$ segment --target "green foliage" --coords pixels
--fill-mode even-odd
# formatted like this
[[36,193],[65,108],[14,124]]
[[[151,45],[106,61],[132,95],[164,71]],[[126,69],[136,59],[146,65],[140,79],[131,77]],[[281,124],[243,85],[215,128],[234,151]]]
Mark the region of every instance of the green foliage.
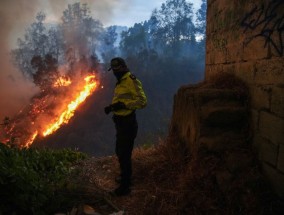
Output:
[[205,38],[206,34],[206,20],[207,4],[207,0],[202,0],[202,3],[200,7],[196,13],[197,18],[196,19],[197,24],[196,25],[196,31],[199,33],[204,35]]
[[117,51],[114,45],[117,39],[118,35],[116,31],[117,30],[117,26],[108,26],[105,31],[102,35],[103,44],[102,44],[100,49],[102,58],[104,62],[108,62],[114,57],[112,56],[116,56],[116,51]]
[[152,24],[153,24],[152,31],[153,36],[156,42],[162,42],[163,44],[167,44],[173,47],[177,48],[180,44],[180,42],[184,40],[184,41],[195,42],[195,35],[196,31],[195,26],[193,22],[193,13],[192,4],[184,0],[168,0],[163,4],[159,10],[154,10],[151,16]]
[[149,31],[149,27],[147,22],[143,23],[145,24],[136,24],[132,27],[130,27],[127,31],[123,31],[121,34],[121,37],[120,48],[124,54],[129,55],[133,53],[138,53],[142,50],[149,48],[147,43],[149,43],[146,41],[150,41],[151,34],[150,36],[147,32]]
[[68,149],[54,151],[50,149],[45,149],[41,150],[29,148],[30,149],[24,149],[10,148],[3,144],[0,144],[0,195],[1,199],[0,208],[0,212],[11,214],[15,212],[18,214],[49,214],[54,209],[60,205],[60,201],[57,196],[56,191],[62,189],[66,184],[66,178],[72,171],[71,165],[80,160],[86,158],[86,155],[79,152],[72,151]]

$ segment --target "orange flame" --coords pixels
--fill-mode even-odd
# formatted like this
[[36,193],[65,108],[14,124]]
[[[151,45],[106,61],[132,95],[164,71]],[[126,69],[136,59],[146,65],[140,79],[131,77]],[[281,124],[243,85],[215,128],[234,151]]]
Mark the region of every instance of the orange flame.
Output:
[[54,84],[53,86],[55,87],[68,86],[71,84],[71,80],[67,77],[62,77],[58,78],[58,79]]
[[[55,104],[55,95],[34,98],[32,103],[25,109],[22,109],[12,122],[10,119],[7,123],[0,124],[4,126],[4,132],[0,134],[0,141],[6,143],[20,147],[30,147],[39,135],[44,136],[51,134],[60,128],[62,124],[67,124],[74,114],[75,110],[79,107],[79,105],[85,101],[87,97],[91,95],[95,90],[99,84],[95,76],[96,75],[90,75],[85,78],[83,82],[77,79],[74,83],[71,83],[71,80],[66,78],[55,81],[58,83],[58,87],[70,85],[70,86],[66,88],[66,93],[64,93],[59,97],[56,94],[56,99],[61,98],[63,99],[61,104],[57,102]],[[50,121],[50,116],[58,113],[54,119]],[[46,122],[44,126],[41,126],[43,120]],[[50,110],[50,107],[55,107],[54,110]],[[69,98],[65,98],[67,94]],[[64,80],[68,82],[64,82]]]
[[74,112],[81,103],[84,102],[87,97],[95,90],[97,86],[97,82],[95,81],[95,77],[94,75],[90,75],[85,78],[85,81],[86,83],[83,90],[77,94],[79,95],[75,97],[77,98],[76,99],[70,102],[66,108],[66,110],[61,113],[61,114],[54,122],[47,126],[47,127],[43,133],[43,136],[46,136],[53,133],[54,132],[58,129],[59,129],[62,124],[64,123],[64,124],[68,123],[71,118],[74,114]]
[[24,147],[29,147],[33,142],[37,136],[38,134],[37,130],[26,143]]

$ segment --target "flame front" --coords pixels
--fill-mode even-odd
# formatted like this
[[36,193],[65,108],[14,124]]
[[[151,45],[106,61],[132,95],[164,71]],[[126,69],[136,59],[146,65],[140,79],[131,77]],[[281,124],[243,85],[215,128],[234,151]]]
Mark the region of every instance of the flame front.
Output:
[[74,114],[74,112],[81,103],[95,90],[97,86],[97,82],[95,81],[95,77],[94,75],[90,75],[85,78],[85,81],[86,83],[83,90],[80,92],[79,92],[77,97],[67,105],[66,110],[61,113],[60,115],[54,122],[47,126],[47,127],[43,133],[43,136],[46,136],[53,133],[54,132],[58,129],[59,129],[62,124],[64,123],[64,124],[68,123],[70,119]]
[[26,143],[24,147],[29,147],[33,142],[37,136],[38,134],[37,130]]
[[6,118],[1,125],[4,132],[0,132],[0,142],[6,143],[20,148],[25,147],[30,147],[38,136],[46,136],[51,134],[60,128],[62,124],[68,123],[76,110],[86,99],[89,96],[95,91],[99,83],[96,77],[92,74],[84,78],[82,76],[71,79],[66,77],[59,77],[54,84],[52,89],[49,93],[39,94],[33,97],[30,104],[27,106],[22,108],[20,112],[12,119]]

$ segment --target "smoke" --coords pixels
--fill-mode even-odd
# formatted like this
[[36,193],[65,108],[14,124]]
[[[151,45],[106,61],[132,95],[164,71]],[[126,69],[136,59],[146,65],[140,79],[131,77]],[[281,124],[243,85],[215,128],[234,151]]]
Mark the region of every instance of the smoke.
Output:
[[111,18],[115,9],[126,9],[130,6],[131,0],[103,0],[105,1],[97,0],[79,0],[81,1],[75,0],[50,0],[48,1],[40,0],[37,1],[42,3],[41,4],[45,6],[45,7],[49,13],[53,14],[54,17],[60,18],[62,15],[62,11],[67,8],[68,3],[69,4],[73,4],[77,2],[81,2],[79,3],[84,4],[86,3],[90,9],[92,17],[96,19],[98,19],[104,23],[108,23],[108,21],[112,19]]
[[33,84],[26,80],[24,78],[18,70],[12,65],[10,57],[12,32],[17,28],[23,30],[24,24],[30,21],[32,16],[35,11],[34,5],[35,1],[31,0],[22,1],[10,0],[1,0],[0,5],[0,49],[0,115],[1,122],[5,116],[10,116],[15,114],[20,109],[27,104],[30,98],[36,90]]
[[[21,72],[16,69],[12,64],[10,57],[10,51],[16,47],[17,38],[23,38],[26,29],[35,19],[36,14],[40,11],[46,12],[48,22],[60,22],[61,20],[62,12],[66,9],[68,4],[79,2],[75,0],[48,0],[50,1],[42,0],[1,0],[0,3],[0,49],[0,66],[1,64],[0,73],[0,123],[5,116],[13,116],[23,107],[29,103],[29,99],[38,91],[34,84],[24,78]],[[96,0],[81,0],[80,3],[87,3],[88,7],[90,8],[92,17],[100,20],[104,23],[106,23],[110,20],[114,8],[121,7],[127,8],[127,4],[129,7],[130,0],[121,1],[117,0],[106,0],[102,1]]]

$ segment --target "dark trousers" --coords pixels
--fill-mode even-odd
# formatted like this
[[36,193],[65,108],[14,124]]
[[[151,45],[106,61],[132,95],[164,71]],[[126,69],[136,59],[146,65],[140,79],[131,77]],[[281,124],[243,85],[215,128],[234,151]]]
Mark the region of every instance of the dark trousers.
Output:
[[138,126],[135,113],[134,111],[133,113],[127,116],[119,116],[115,115],[113,116],[113,120],[115,124],[116,132],[116,144],[115,151],[119,161],[121,174],[121,186],[130,186],[132,173],[132,164],[131,160],[132,152],[134,144],[134,141],[137,135],[138,127]]

